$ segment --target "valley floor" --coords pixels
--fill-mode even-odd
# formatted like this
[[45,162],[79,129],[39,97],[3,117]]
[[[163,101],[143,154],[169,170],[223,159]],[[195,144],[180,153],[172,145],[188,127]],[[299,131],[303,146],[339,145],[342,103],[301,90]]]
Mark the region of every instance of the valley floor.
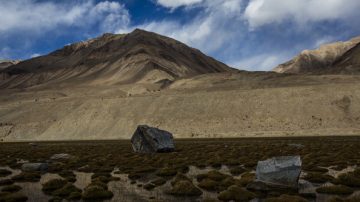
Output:
[[[41,142],[0,143],[0,191],[0,200],[4,197],[27,197],[29,201],[46,201],[50,199],[69,198],[71,194],[65,190],[70,189],[77,198],[98,197],[100,195],[89,193],[90,186],[102,186],[113,194],[101,195],[110,201],[218,201],[236,197],[242,201],[247,201],[254,198],[267,199],[272,198],[272,201],[336,201],[342,201],[346,199],[359,200],[360,174],[360,137],[295,137],[291,138],[253,138],[231,139],[175,139],[175,153],[161,153],[150,155],[133,153],[129,140],[95,141]],[[277,156],[286,156],[288,155],[300,155],[302,162],[302,172],[299,183],[299,190],[277,190],[257,191],[253,190],[247,185],[255,180],[256,162]],[[23,162],[49,162],[49,168],[47,172],[40,173],[34,172],[21,172],[20,168]],[[53,182],[53,191],[48,181],[60,179],[68,183],[67,189],[59,187]],[[190,188],[176,186],[177,181],[188,180]],[[50,159],[55,154],[67,154],[65,158]],[[337,185],[332,189],[317,189],[321,187],[327,187]],[[235,189],[240,193],[230,192],[228,188]],[[3,190],[12,190],[16,194],[11,194]],[[14,185],[21,187],[15,190]],[[12,171],[6,173],[3,169]]]

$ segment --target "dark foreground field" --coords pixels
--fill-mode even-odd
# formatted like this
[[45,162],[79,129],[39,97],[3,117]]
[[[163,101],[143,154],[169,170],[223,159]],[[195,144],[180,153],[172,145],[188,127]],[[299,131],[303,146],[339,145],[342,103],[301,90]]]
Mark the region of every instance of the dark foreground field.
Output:
[[[137,154],[132,151],[130,141],[105,141],[10,143],[0,143],[0,201],[61,201],[62,199],[80,201],[95,200],[124,201],[270,201],[360,201],[360,169],[356,166],[360,165],[360,137],[307,137],[304,138],[206,139],[175,140],[176,151],[172,153],[144,154]],[[277,156],[286,156],[289,155],[300,155],[303,162],[299,190],[284,190],[267,188],[261,191],[257,191],[248,186],[255,178],[255,170],[257,161]],[[22,162],[46,162],[50,165],[47,172],[24,172],[20,170]],[[54,154],[70,154],[67,158],[50,159]]]

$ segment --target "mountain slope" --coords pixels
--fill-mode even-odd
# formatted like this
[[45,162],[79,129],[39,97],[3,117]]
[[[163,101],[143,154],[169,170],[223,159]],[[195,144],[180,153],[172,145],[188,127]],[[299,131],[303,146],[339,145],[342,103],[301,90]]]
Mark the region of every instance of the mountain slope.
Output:
[[353,48],[348,51],[334,62],[332,66],[331,71],[335,72],[335,73],[354,74],[359,74],[360,72],[360,43]]
[[351,49],[357,45],[360,41],[360,37],[356,37],[349,41],[343,42],[339,42],[323,45],[319,49],[311,50],[306,50],[302,52],[297,56],[291,60],[287,62],[280,65],[273,69],[273,71],[280,73],[335,73],[337,72],[328,67],[331,67],[335,61],[339,60],[342,56],[344,54]]
[[131,33],[121,35],[109,34],[105,34],[100,37],[83,42],[73,44],[53,52],[48,55],[42,56],[25,61],[4,70],[0,74],[0,88],[24,88],[37,85],[82,85],[86,84],[99,85],[130,84],[135,83],[154,83],[164,81],[173,80],[180,77],[187,77],[207,73],[224,72],[233,71],[233,69],[222,63],[212,58],[205,55],[198,50],[189,47],[184,44],[170,38],[153,33],[137,29]]
[[12,65],[18,64],[20,61],[16,60],[0,60],[0,70],[4,69]]

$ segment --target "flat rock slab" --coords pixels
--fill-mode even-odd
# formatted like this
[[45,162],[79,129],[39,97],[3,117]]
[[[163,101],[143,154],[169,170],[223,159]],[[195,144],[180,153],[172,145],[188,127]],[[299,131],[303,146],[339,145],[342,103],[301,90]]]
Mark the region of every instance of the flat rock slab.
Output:
[[156,128],[147,126],[148,125],[142,125],[138,126],[131,139],[132,147],[135,152],[144,153],[166,152],[170,152],[174,151],[175,148],[173,140],[173,136],[170,132]]
[[22,171],[29,171],[27,172],[36,171],[47,171],[48,169],[48,164],[46,163],[24,163],[21,168]]
[[275,185],[286,186],[294,188],[298,186],[298,182],[301,171],[301,166],[302,162],[301,161],[300,156],[279,156],[281,157],[276,157],[263,161],[259,161],[257,165],[256,172],[256,180]]

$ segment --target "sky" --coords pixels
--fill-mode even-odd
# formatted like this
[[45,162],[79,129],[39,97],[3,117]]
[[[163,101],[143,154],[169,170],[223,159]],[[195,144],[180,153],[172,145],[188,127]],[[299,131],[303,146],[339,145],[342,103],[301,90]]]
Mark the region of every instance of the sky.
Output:
[[200,50],[206,54],[235,68],[258,71],[263,70],[270,70],[279,64],[287,61],[305,49],[314,49],[325,43],[348,40],[353,37],[360,35],[360,0],[354,0],[117,0],[10,0],[0,0],[0,59],[27,59],[47,54],[66,45],[96,37],[105,33],[128,33],[138,28],[154,32],[171,37]]

